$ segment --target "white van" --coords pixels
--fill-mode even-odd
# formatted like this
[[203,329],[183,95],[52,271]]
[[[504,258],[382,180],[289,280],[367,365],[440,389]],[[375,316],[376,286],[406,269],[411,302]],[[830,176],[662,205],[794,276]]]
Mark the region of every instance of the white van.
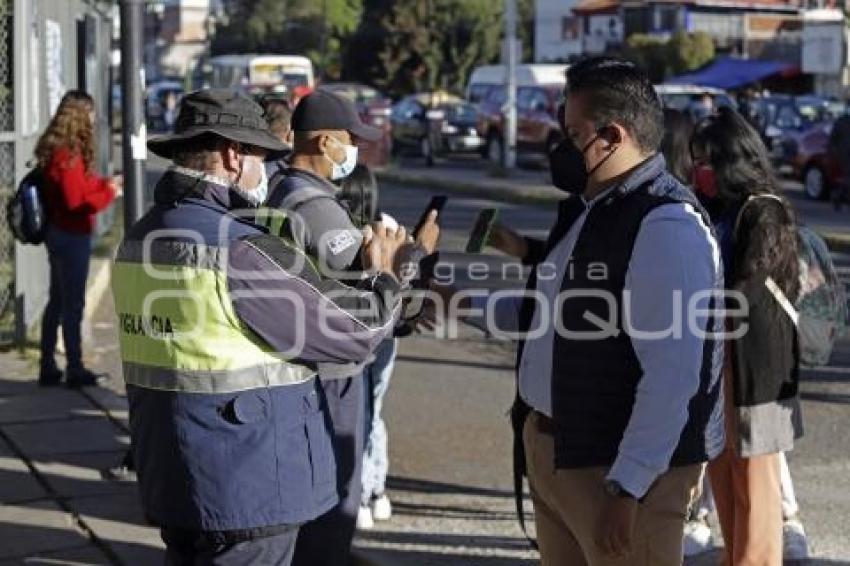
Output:
[[299,86],[315,88],[315,82],[313,64],[307,57],[286,55],[224,55],[209,59],[210,71],[209,83],[212,88],[229,88],[238,89],[249,94],[260,94],[285,87],[289,91]]
[[[524,64],[516,66],[517,87],[532,86],[556,86],[563,88],[566,83],[566,73],[568,66],[560,64]],[[466,99],[472,103],[477,103],[485,99],[491,90],[495,87],[499,87],[505,85],[505,65],[488,65],[475,68],[470,77],[466,93]]]

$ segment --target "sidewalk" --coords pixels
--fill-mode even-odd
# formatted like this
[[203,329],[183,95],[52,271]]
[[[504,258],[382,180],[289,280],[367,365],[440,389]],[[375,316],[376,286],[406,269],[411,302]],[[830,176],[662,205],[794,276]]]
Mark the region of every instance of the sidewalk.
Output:
[[[64,387],[40,388],[36,385],[37,359],[11,351],[0,355],[0,489],[0,564],[66,564],[160,564],[162,544],[156,529],[146,526],[138,500],[136,485],[102,479],[101,471],[119,463],[129,443],[126,400],[110,389],[98,388],[71,390]],[[110,322],[99,319],[104,307],[112,306],[107,286],[108,264],[106,259],[93,260],[88,297],[93,313],[93,339],[86,347],[87,363],[103,372],[105,356],[115,345],[102,342],[103,333]],[[112,380],[121,379],[114,372]]]

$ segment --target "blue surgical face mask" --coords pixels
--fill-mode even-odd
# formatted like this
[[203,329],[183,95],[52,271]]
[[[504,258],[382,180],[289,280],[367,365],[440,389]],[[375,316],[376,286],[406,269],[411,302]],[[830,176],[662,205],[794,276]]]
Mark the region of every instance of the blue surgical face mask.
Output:
[[342,163],[338,163],[326,155],[325,156],[332,164],[331,180],[340,180],[350,175],[356,166],[358,158],[358,146],[344,144],[338,140],[331,138],[345,150],[345,158]]

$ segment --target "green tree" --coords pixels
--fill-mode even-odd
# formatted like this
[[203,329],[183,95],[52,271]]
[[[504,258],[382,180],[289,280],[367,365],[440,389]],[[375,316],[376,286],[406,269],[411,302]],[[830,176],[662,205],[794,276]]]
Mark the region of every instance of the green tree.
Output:
[[374,84],[394,97],[422,90],[442,89],[461,94],[473,66],[496,61],[499,57],[502,26],[501,3],[490,0],[399,0],[392,2],[381,0],[366,1],[363,20],[351,43],[346,57],[347,75],[351,79]]
[[709,35],[703,32],[698,32],[691,34],[681,32],[674,35],[671,39],[668,46],[669,62],[669,68],[673,74],[681,74],[701,67],[715,58],[714,42]]
[[633,34],[627,38],[624,52],[624,56],[642,67],[649,75],[653,82],[663,82],[667,75],[668,64],[667,43],[665,40],[644,34]]
[[691,71],[700,67],[714,59],[715,55],[714,43],[710,35],[700,32],[692,34],[680,32],[668,40],[641,34],[633,34],[627,39],[624,56],[632,60],[644,68],[654,82],[662,82],[669,77]]

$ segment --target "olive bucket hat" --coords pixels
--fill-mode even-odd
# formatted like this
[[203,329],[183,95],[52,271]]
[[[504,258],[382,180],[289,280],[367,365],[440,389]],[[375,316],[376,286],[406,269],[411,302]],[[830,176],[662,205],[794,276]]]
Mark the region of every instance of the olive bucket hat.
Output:
[[246,96],[236,91],[224,89],[206,89],[193,92],[184,96],[181,102],[173,133],[150,138],[147,143],[149,150],[158,156],[171,159],[176,149],[187,146],[190,139],[206,134],[214,134],[226,139],[274,152],[286,152],[288,147],[271,134],[262,107]]

